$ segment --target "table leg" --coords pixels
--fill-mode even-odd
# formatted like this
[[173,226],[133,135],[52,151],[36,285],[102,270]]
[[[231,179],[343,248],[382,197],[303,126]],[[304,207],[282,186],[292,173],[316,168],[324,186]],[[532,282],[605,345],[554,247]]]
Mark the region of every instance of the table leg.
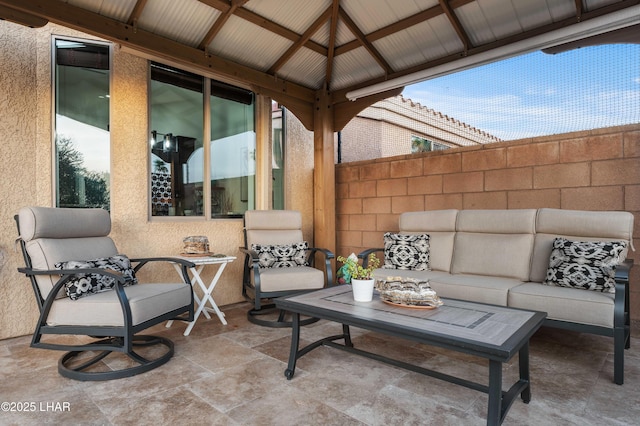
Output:
[[529,342],[526,342],[520,350],[519,353],[519,373],[521,381],[526,381],[528,384],[526,388],[520,394],[522,399],[525,403],[529,403],[531,399],[531,385],[530,381],[529,360]]
[[487,425],[498,425],[501,423],[502,411],[502,365],[501,361],[489,360],[489,379],[488,402]]
[[290,354],[287,368],[284,373],[286,378],[291,381],[295,372],[295,368],[298,354],[299,341],[300,325],[300,313],[292,313],[292,338],[291,343]]
[[226,263],[221,263],[209,287],[205,289],[204,284],[200,281],[201,286],[204,291],[204,295],[202,300],[202,304],[206,307],[204,311],[207,317],[210,318],[207,312],[206,303],[209,302],[215,312],[222,323],[222,324],[227,325],[227,322],[224,316],[224,313],[220,311],[212,296],[212,293],[215,287],[218,282],[220,277],[226,266]]

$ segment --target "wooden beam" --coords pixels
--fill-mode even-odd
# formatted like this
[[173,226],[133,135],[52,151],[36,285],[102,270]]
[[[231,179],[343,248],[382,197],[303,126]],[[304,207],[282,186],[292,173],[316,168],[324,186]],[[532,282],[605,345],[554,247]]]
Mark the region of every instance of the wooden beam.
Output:
[[243,6],[248,0],[233,0],[231,6],[225,11],[221,14],[209,30],[199,45],[198,48],[206,51],[207,46],[210,44],[228,20],[234,13],[238,8]]
[[275,91],[259,86],[252,86],[251,90],[258,94],[270,97],[274,100],[283,105],[296,116],[307,130],[312,131],[314,130],[314,114],[313,103],[307,102],[280,92]]
[[402,94],[404,87],[401,87],[391,90],[360,98],[355,101],[347,101],[334,104],[333,113],[333,128],[334,132],[340,131],[361,111],[378,101]]
[[0,6],[0,19],[2,19],[22,25],[33,28],[37,28],[42,27],[48,23],[48,20],[44,18],[17,10],[11,7],[5,6]]
[[385,74],[389,74],[393,71],[391,67],[383,57],[367,39],[363,32],[359,28],[346,12],[344,9],[340,8],[340,16],[345,24],[356,37],[361,44],[378,63],[385,72]]
[[281,57],[277,59],[267,72],[269,74],[274,74],[306,43],[331,16],[332,8],[328,7],[309,27],[297,41],[293,43]]
[[[234,14],[238,17],[248,21],[269,31],[280,36],[295,42],[300,38],[300,35],[291,30],[251,11],[241,7],[236,10]],[[223,0],[199,0],[199,1],[223,12],[231,6]],[[304,46],[324,56],[327,56],[327,48],[309,39]]]
[[326,66],[325,79],[325,86],[329,91],[331,82],[333,67],[334,56],[335,48],[335,43],[337,30],[337,26],[339,11],[339,4],[340,0],[333,0],[331,20],[330,32]]
[[218,75],[231,81],[268,88],[274,92],[288,95],[306,102],[313,102],[315,91],[295,83],[276,78],[265,73],[211,54],[207,54],[196,48],[168,39],[101,15],[60,1],[44,0],[0,0],[0,6],[6,6],[47,19],[58,24],[114,42],[159,59],[183,65],[191,69],[199,70],[206,75]]
[[137,0],[135,5],[132,11],[127,20],[127,23],[130,25],[137,26],[137,22],[142,13],[143,10],[146,5],[147,1],[148,0]]
[[462,42],[464,47],[464,51],[467,52],[472,46],[471,42],[467,34],[457,16],[450,5],[447,0],[439,0],[439,3],[442,9]]
[[336,245],[336,205],[335,201],[336,195],[334,149],[333,114],[329,93],[325,90],[318,90],[316,96],[316,101],[314,107],[314,192],[314,246],[325,248],[335,253]]
[[[416,25],[445,13],[440,5],[435,6],[393,23],[385,27],[379,29],[367,35],[366,38],[369,42],[373,42],[377,40],[388,36],[400,31],[405,30],[410,27]],[[354,40],[336,48],[336,56],[346,53],[361,46],[358,40]],[[469,3],[476,0],[454,0],[449,3],[452,9],[453,9]]]
[[575,0],[576,12],[576,16],[577,22],[580,22],[582,17],[583,9],[583,7],[582,0]]

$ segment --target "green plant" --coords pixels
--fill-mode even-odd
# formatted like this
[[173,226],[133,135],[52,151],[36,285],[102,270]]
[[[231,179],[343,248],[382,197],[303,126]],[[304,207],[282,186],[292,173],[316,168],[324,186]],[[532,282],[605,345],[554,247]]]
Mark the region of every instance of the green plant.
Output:
[[346,284],[350,283],[352,279],[371,279],[373,271],[380,266],[380,260],[376,257],[374,253],[370,253],[368,257],[368,261],[366,269],[358,262],[358,257],[353,253],[346,258],[338,255],[337,260],[344,264],[337,272],[338,283],[342,284]]

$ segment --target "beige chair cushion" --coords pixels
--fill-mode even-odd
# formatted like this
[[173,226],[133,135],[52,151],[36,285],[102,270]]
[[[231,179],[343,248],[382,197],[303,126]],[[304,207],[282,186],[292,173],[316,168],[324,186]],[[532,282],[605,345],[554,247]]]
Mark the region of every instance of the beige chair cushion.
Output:
[[260,270],[260,284],[262,292],[288,291],[291,290],[306,290],[319,289],[324,287],[325,281],[324,272],[312,267],[304,266],[280,268],[268,268]]
[[614,315],[614,294],[561,287],[548,286],[537,283],[524,283],[511,289],[508,298],[508,306],[518,308],[547,312],[549,319],[561,320],[571,322],[612,328]]
[[531,253],[533,246],[536,209],[524,209],[522,210],[466,210],[458,212],[457,228],[451,273],[456,274],[471,274],[510,278],[516,279],[524,282],[528,280]]
[[[536,232],[531,264],[531,273],[528,281],[537,282],[543,282],[545,279],[551,253],[553,240],[557,237],[562,237],[575,241],[625,241],[631,244],[633,237],[634,215],[628,212],[612,211],[581,211],[544,208],[538,211],[536,222]],[[622,261],[626,258],[626,251],[621,257]]]
[[288,210],[250,210],[245,213],[245,229],[247,241],[247,247],[251,247],[252,244],[279,245],[298,243],[304,241],[302,230],[302,218],[300,212]]
[[444,271],[449,272],[451,267],[456,221],[458,210],[450,210],[424,211],[402,213],[399,218],[399,229],[400,233],[413,234],[428,234],[430,237],[430,268],[435,271]]
[[[48,325],[118,326],[123,326],[123,312],[116,291],[107,291],[82,298],[74,301],[68,298],[57,299],[53,304],[47,321]],[[184,283],[164,283],[160,284],[140,284],[124,288],[130,303],[133,325],[137,325],[170,311],[184,307],[191,303],[191,287]]]

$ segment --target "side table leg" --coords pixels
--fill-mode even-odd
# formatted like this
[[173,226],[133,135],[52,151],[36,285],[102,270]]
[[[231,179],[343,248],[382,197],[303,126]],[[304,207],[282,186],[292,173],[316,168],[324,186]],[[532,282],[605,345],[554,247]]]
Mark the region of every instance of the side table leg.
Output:
[[292,313],[292,335],[290,353],[288,364],[288,366],[284,373],[287,380],[291,380],[295,372],[295,368],[298,355],[299,340],[300,330],[300,313]]
[[488,402],[487,425],[491,426],[500,425],[502,414],[502,365],[501,361],[489,360],[489,379]]

